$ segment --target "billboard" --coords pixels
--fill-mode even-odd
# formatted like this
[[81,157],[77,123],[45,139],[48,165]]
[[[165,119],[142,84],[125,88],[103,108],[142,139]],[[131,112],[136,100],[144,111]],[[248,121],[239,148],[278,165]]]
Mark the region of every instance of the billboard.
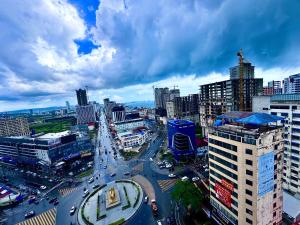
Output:
[[230,182],[223,178],[221,180],[221,184],[226,188],[232,192],[233,192],[234,188],[234,185]]
[[260,156],[258,160],[258,195],[262,197],[263,196],[267,193],[271,191],[273,191],[274,185],[274,151],[270,152]]
[[231,195],[231,191],[230,191],[221,185],[220,183],[216,182],[215,184],[215,188],[216,196],[221,202],[229,208],[231,208],[231,201],[232,203]]

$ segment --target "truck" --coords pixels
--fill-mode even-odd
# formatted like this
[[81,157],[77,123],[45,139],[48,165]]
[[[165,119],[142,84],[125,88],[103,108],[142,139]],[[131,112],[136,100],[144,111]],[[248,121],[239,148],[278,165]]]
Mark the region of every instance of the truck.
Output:
[[151,201],[151,206],[152,212],[154,216],[158,216],[158,208],[156,202],[155,198],[154,200],[153,198]]

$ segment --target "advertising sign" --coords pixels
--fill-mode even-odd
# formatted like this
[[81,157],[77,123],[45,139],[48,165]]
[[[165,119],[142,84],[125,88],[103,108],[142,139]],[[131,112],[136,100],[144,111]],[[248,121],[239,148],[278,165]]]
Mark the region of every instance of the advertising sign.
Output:
[[220,183],[216,182],[215,184],[215,188],[216,196],[221,202],[229,208],[231,208],[231,192],[221,185]]
[[232,192],[233,192],[234,188],[234,185],[230,182],[223,178],[221,180],[221,184],[226,188]]
[[267,193],[271,191],[273,191],[274,185],[274,151],[270,152],[260,156],[258,160],[258,192],[259,196],[263,196]]

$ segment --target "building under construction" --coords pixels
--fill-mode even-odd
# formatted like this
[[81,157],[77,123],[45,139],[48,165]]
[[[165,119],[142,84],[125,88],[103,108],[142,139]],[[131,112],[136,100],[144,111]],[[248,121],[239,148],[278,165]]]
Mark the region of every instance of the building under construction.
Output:
[[[254,66],[252,66],[250,62],[245,60],[242,55],[242,51],[238,52],[239,60],[239,64],[238,66],[230,68],[230,80],[228,80],[202,85],[200,87],[199,100],[200,122],[202,127],[207,127],[212,120],[215,116],[220,115],[226,112],[231,111],[252,111],[252,97],[259,94],[263,92],[263,78],[254,78]],[[242,69],[234,70],[231,68],[237,68],[239,67]],[[238,70],[239,76],[238,78],[236,74]]]

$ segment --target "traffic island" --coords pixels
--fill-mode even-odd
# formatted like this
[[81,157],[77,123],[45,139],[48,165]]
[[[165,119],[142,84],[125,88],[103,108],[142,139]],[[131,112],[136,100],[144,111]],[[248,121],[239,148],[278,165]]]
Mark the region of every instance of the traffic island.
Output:
[[142,202],[142,190],[141,186],[137,183],[131,180],[118,180],[106,184],[102,186],[97,189],[83,200],[78,211],[77,215],[78,221],[80,225],[110,225],[121,224],[133,216],[138,209]]

